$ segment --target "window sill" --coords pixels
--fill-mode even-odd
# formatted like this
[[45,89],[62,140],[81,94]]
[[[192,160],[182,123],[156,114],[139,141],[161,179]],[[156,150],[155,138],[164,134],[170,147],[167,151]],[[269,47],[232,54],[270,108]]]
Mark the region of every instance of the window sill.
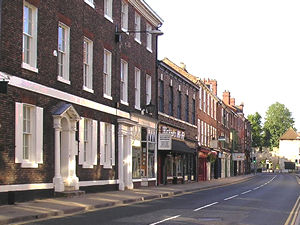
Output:
[[122,26],[121,30],[128,35],[129,35],[128,28],[123,28]]
[[91,93],[94,93],[94,90],[89,88],[85,86],[83,86],[83,90]]
[[129,106],[129,103],[122,100],[120,100],[120,103],[124,105]]
[[106,169],[112,169],[112,165],[103,165],[103,168]]
[[135,106],[135,110],[136,109],[140,111],[141,111],[141,110],[140,106]]
[[70,80],[68,80],[60,76],[58,76],[57,79],[59,81],[66,84],[70,85],[71,84]]
[[34,67],[32,67],[32,66],[28,64],[23,62],[21,65],[22,68],[33,72],[38,73],[38,69]]
[[152,49],[151,49],[147,47],[146,49],[151,53],[153,53]]
[[141,40],[135,38],[135,41],[141,45],[141,43],[142,45]]
[[112,23],[113,23],[113,19],[109,16],[108,15],[104,15],[105,18]]
[[84,2],[90,6],[90,7],[95,8],[95,5],[89,1],[88,0],[84,0]]
[[108,94],[103,94],[103,97],[110,100],[113,100],[112,96],[106,95]]
[[21,164],[21,168],[38,168],[38,164],[34,162],[33,162],[25,161],[27,162],[22,162]]
[[82,168],[87,169],[93,169],[94,168],[93,165],[87,164],[89,163],[83,163],[82,166]]

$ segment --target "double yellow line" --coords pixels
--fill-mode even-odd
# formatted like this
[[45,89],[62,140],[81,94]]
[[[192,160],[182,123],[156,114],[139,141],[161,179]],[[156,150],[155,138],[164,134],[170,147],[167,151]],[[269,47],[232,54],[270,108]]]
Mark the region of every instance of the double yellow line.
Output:
[[300,196],[299,196],[292,210],[289,215],[289,216],[284,225],[295,225],[296,221],[297,218],[299,213],[300,207]]

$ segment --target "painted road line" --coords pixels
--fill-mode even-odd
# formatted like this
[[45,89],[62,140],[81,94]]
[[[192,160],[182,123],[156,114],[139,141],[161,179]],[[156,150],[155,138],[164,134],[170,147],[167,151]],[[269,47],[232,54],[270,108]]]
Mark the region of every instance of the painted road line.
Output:
[[246,191],[240,194],[242,195],[246,194],[252,191],[253,190],[250,190]]
[[194,210],[192,211],[198,211],[205,208],[212,206],[219,203],[220,202],[216,202],[209,204],[201,207]]
[[295,223],[296,217],[297,219],[298,211],[300,206],[299,202],[300,204],[299,200],[300,202],[300,196],[299,196],[292,210],[289,215],[289,216],[284,225],[294,225]]
[[238,196],[239,195],[235,195],[224,199],[224,201],[226,201],[234,198]]
[[177,216],[170,217],[160,221],[154,223],[148,224],[150,225],[154,225],[162,223],[170,220],[175,219],[181,216],[182,215],[175,215]]

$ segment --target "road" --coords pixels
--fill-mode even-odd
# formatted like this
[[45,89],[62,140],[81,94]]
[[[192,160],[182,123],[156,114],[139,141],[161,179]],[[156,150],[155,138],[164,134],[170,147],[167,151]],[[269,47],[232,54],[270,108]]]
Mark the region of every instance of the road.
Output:
[[187,224],[211,224],[215,225],[222,224],[235,224],[284,225],[288,225],[292,220],[291,212],[296,209],[295,205],[300,193],[300,187],[294,175],[284,174],[261,174],[248,181],[231,185],[194,192],[170,198],[161,199],[135,204],[93,211],[66,217],[45,220],[36,222],[30,224],[41,224],[46,225],[51,224],[76,225],[83,224],[90,225],[94,224],[117,225],[153,225],[160,224],[164,225]]

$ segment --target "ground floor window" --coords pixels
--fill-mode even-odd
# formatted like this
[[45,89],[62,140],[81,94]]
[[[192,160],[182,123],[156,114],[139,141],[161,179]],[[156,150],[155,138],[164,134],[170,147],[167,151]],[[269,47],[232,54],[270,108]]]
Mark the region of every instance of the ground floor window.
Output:
[[132,150],[132,177],[133,179],[137,179],[141,178],[141,148],[137,147],[133,147]]
[[166,160],[166,164],[167,176],[169,177],[173,176],[173,156],[171,155],[167,155]]

